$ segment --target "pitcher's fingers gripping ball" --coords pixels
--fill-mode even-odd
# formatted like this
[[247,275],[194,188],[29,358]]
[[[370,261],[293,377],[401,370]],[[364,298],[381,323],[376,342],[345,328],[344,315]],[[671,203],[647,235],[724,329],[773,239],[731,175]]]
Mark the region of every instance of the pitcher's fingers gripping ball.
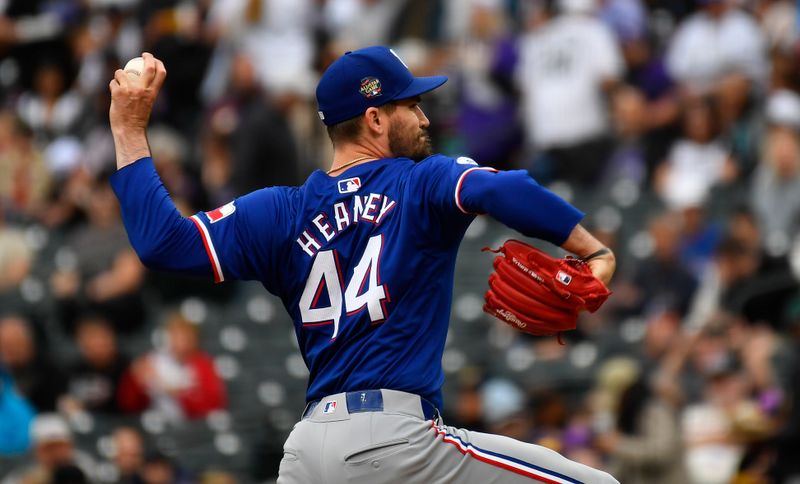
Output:
[[557,259],[523,242],[511,239],[507,241],[498,250],[486,249],[499,254],[493,262],[494,271],[489,278],[489,288],[485,295],[484,311],[522,331],[535,335],[552,335],[575,329],[579,312],[585,310],[593,313],[602,305],[611,293],[602,282],[593,275],[587,263],[580,259],[570,257]]
[[144,71],[145,63],[143,57],[135,57],[128,61],[124,67],[124,72],[130,76],[141,77]]

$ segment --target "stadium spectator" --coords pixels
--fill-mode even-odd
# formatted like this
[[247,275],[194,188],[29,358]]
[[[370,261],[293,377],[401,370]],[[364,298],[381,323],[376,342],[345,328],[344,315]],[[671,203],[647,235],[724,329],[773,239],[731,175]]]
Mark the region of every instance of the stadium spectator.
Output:
[[64,54],[63,37],[64,32],[69,25],[70,15],[78,5],[62,4],[63,9],[60,13],[54,4],[41,0],[9,0],[0,5],[0,46],[3,50],[18,66],[20,79],[23,84],[28,84],[33,76],[33,72],[43,56],[50,55]]
[[158,157],[157,165],[160,172],[164,174],[162,179],[167,189],[175,201],[179,211],[186,214],[195,213],[198,206],[208,206],[203,189],[190,159],[190,150],[183,136],[177,131],[164,124],[151,127],[149,134],[149,140],[154,157]]
[[65,136],[48,143],[42,153],[51,177],[52,184],[51,195],[47,200],[47,204],[41,218],[41,222],[52,230],[69,230],[83,222],[81,208],[85,203],[89,187],[94,180],[93,173],[89,172],[84,165],[85,147],[80,139],[70,136]]
[[790,0],[769,0],[760,2],[757,9],[760,19],[760,23],[766,37],[769,46],[774,50],[786,52],[791,50],[798,40],[798,31],[796,23],[797,13],[797,9],[795,3]]
[[500,169],[509,169],[519,162],[513,158],[518,155],[522,132],[519,124],[513,74],[518,55],[516,39],[508,34],[507,24],[509,20],[501,3],[493,0],[473,0],[469,5],[468,25],[464,32],[454,39],[454,66],[457,70],[456,84],[459,89],[459,109],[457,123],[459,142],[465,144],[465,153],[483,164]]
[[800,449],[800,358],[796,357],[800,354],[800,301],[796,297],[787,309],[787,324],[789,337],[788,346],[793,355],[792,359],[785,369],[785,390],[787,403],[781,427],[776,431],[775,442],[775,464],[772,470],[772,477],[775,482],[791,482],[800,478],[800,459],[796,458]]
[[796,131],[800,131],[800,94],[789,89],[776,89],[768,98],[765,105],[766,119],[772,128],[788,128]]
[[532,433],[527,439],[539,445],[553,449],[559,452],[573,449],[564,448],[566,443],[564,434],[569,418],[569,410],[565,397],[554,391],[546,390],[533,396],[533,406],[534,411],[532,421]]
[[749,387],[746,376],[738,372],[733,356],[725,346],[723,334],[705,333],[695,348],[694,360],[705,375],[703,399],[687,406],[683,413],[681,426],[684,434],[686,450],[685,460],[690,480],[695,482],[722,483],[731,482],[737,472],[746,448],[745,443],[754,436],[764,436],[768,431],[768,422],[763,414],[749,397]]
[[763,85],[767,71],[766,46],[763,33],[754,19],[727,0],[697,0],[702,9],[683,21],[672,38],[667,54],[667,66],[672,77],[681,83],[682,87],[695,94],[710,92],[722,78],[728,75],[743,76],[752,82]]
[[18,100],[16,109],[24,122],[31,128],[38,141],[51,141],[59,136],[76,134],[86,109],[84,101],[80,94],[72,90],[64,68],[56,62],[45,60],[40,64],[35,73],[34,82],[34,91],[23,93]]
[[632,281],[633,289],[636,295],[632,309],[634,314],[651,314],[662,311],[673,311],[682,316],[686,314],[693,296],[697,283],[693,275],[684,265],[680,258],[680,244],[682,233],[682,217],[677,213],[665,212],[654,218],[650,223],[648,228],[653,245],[653,253],[644,263],[638,266]]
[[143,480],[141,475],[144,464],[145,455],[144,442],[140,433],[132,427],[121,427],[114,430],[112,435],[113,449],[113,462],[118,473],[118,478],[115,484],[140,484]]
[[625,85],[619,87],[612,96],[611,113],[615,138],[615,146],[609,158],[607,167],[602,180],[603,185],[609,185],[622,179],[629,180],[640,186],[649,176],[649,163],[645,136],[648,130],[648,110],[647,101],[640,90],[632,86]]
[[621,52],[613,33],[605,24],[591,15],[595,7],[595,0],[563,0],[558,3],[562,12],[542,22],[538,20],[520,39],[520,60],[517,72],[518,87],[522,97],[522,114],[528,141],[536,152],[545,152],[552,165],[552,171],[557,178],[580,181],[587,184],[595,181],[603,169],[611,148],[609,137],[610,132],[606,106],[606,94],[622,78],[624,66]]
[[89,484],[86,474],[77,466],[70,464],[60,465],[56,466],[52,473],[52,475],[47,484]]
[[[3,225],[2,220],[2,210],[0,210],[0,320],[6,315],[22,315],[35,321],[40,322],[44,312],[40,301],[32,300],[25,297],[24,288],[25,281],[31,282],[33,270],[37,262],[37,253],[31,246],[30,239],[26,238],[25,225]],[[37,339],[44,339],[41,325],[32,325],[32,329]],[[0,361],[4,360],[0,354]]]
[[175,67],[169,80],[165,81],[164,88],[166,106],[153,114],[154,119],[168,124],[188,137],[196,137],[202,121],[201,84],[211,57],[212,49],[211,39],[203,34],[203,15],[207,8],[203,5],[195,3],[154,2],[142,6],[145,19],[143,45],[145,50],[154,53]]
[[674,209],[702,206],[707,200],[711,189],[715,184],[733,181],[737,175],[736,163],[731,159],[725,147],[717,138],[718,128],[711,100],[707,98],[699,98],[686,103],[683,119],[684,130],[683,138],[675,142],[671,149],[667,159],[658,169],[655,180],[656,188],[667,205]]
[[59,406],[70,414],[81,411],[115,414],[120,412],[117,400],[118,388],[123,374],[129,364],[128,359],[119,353],[115,334],[109,322],[101,317],[88,315],[81,318],[77,324],[76,339],[79,351],[79,358],[69,369],[67,379],[68,393]]
[[142,468],[141,477],[142,484],[189,484],[194,482],[188,472],[182,468],[174,461],[168,457],[160,453],[152,453],[146,457]]
[[119,60],[137,57],[142,51],[143,32],[138,21],[133,14],[136,5],[126,0],[112,0],[101,7],[97,6],[82,17],[71,33],[70,45],[76,72],[76,88],[90,100],[100,93],[105,94],[105,81],[109,72],[109,63],[115,64],[113,68],[120,67]]
[[83,311],[92,311],[105,316],[118,331],[130,331],[141,326],[144,320],[144,308],[140,289],[144,281],[144,268],[131,249],[119,217],[118,206],[113,199],[113,194],[108,184],[102,181],[95,181],[86,195],[85,207],[89,224],[79,228],[70,236],[67,244],[75,260],[74,264],[63,268],[51,277],[51,286],[58,300],[63,327],[72,333],[79,314]]
[[716,256],[703,274],[684,323],[688,330],[697,331],[721,316],[724,311],[725,305],[724,298],[737,283],[745,282],[756,273],[760,262],[760,255],[754,248],[734,238],[728,237],[721,242],[716,250]]
[[121,407],[128,412],[139,412],[151,407],[160,412],[170,421],[177,422],[187,418],[192,419],[203,418],[211,411],[224,408],[226,404],[225,386],[216,371],[211,357],[199,348],[198,328],[178,314],[174,314],[165,325],[165,345],[135,360],[123,377],[119,394]]
[[[22,231],[13,227],[0,225],[0,294],[12,292],[26,279],[30,273],[34,258],[33,252],[29,247]],[[14,307],[10,304],[5,308],[8,310]]]
[[[219,58],[215,67],[227,71],[224,66],[231,61],[230,52],[235,47],[240,45],[247,57],[252,60],[259,85],[274,95],[309,97],[315,86],[312,64],[314,60],[314,49],[312,29],[314,3],[310,0],[214,0],[210,5],[208,17],[209,30],[220,39],[216,54]],[[360,23],[355,32],[371,26]],[[217,95],[225,91],[218,89]]]
[[751,191],[751,205],[759,223],[768,252],[773,255],[782,255],[788,250],[791,237],[800,230],[800,134],[800,98],[795,94],[786,91],[773,94],[770,115],[772,123],[764,142],[763,156],[752,178]]
[[[389,43],[392,27],[408,0],[379,0],[373,1],[351,0],[331,0],[325,2],[323,14],[326,29],[330,34],[338,50],[350,50],[367,45],[383,45]],[[463,2],[459,2],[455,9],[451,8],[447,10],[449,15],[457,16],[463,7]]]
[[526,400],[523,392],[517,384],[504,378],[492,378],[482,384],[480,390],[481,406],[487,426],[487,431],[499,435],[504,435],[525,442],[530,436],[531,428],[531,421],[525,409]]
[[66,390],[64,377],[59,369],[52,363],[47,351],[42,348],[37,348],[32,329],[29,322],[21,317],[15,316],[8,316],[0,319],[0,362],[11,374],[20,393],[24,397],[33,405],[38,412],[48,412],[56,409],[58,399]]
[[31,482],[51,482],[55,477],[54,473],[63,466],[75,466],[81,470],[83,475],[94,480],[96,467],[94,460],[87,454],[76,448],[71,431],[63,418],[56,414],[47,413],[38,415],[31,425],[31,440],[33,444],[32,454],[33,462],[22,466],[5,476],[1,484],[27,484]]
[[[655,168],[666,156],[675,135],[675,127],[680,116],[680,104],[678,94],[672,79],[666,69],[662,51],[654,34],[650,33],[644,36],[622,39],[622,51],[626,66],[625,85],[615,90],[612,97],[611,112],[618,141],[624,147],[635,142],[635,156],[644,162],[647,184],[651,183]],[[633,174],[625,174],[626,178],[637,180],[641,169],[637,166]],[[610,163],[614,167],[613,157]]]
[[0,109],[0,210],[19,216],[30,217],[40,216],[49,193],[51,178],[41,153],[33,143],[33,134],[29,127],[11,111]]
[[635,380],[622,390],[616,405],[615,430],[599,435],[597,442],[599,448],[609,454],[612,460],[610,466],[614,475],[622,482],[633,484],[685,484],[687,480],[682,460],[682,442],[677,412],[673,406],[655,393],[643,376],[639,375]]
[[752,324],[743,320],[739,320],[729,329],[731,347],[736,353],[742,367],[741,371],[746,375],[751,387],[751,394],[758,402],[759,408],[767,414],[776,416],[782,403],[782,392],[788,375],[782,374],[791,364],[792,356],[777,335],[774,329],[764,324]]
[[23,453],[28,450],[30,443],[30,425],[34,417],[35,412],[33,408],[16,390],[12,376],[0,365],[0,433],[3,437],[0,441],[0,456],[11,456]]
[[728,75],[718,82],[714,96],[720,133],[720,137],[728,148],[731,158],[735,160],[740,172],[751,172],[758,161],[761,144],[760,139],[763,135],[764,127],[763,113],[756,100],[761,94],[760,90],[753,86],[751,82],[744,76]]
[[593,442],[592,415],[585,405],[581,405],[580,407],[574,410],[570,410],[569,420],[566,424],[561,440],[561,444],[564,451],[571,458],[587,465],[603,467],[608,465],[603,461],[603,457]]
[[647,31],[647,13],[641,0],[604,0],[599,2],[598,17],[602,20],[613,30],[623,46],[630,41],[645,38]]
[[725,310],[753,324],[768,324],[775,328],[781,327],[785,314],[785,309],[798,287],[797,279],[793,276],[787,266],[786,256],[781,253],[770,253],[765,249],[764,238],[759,230],[759,226],[752,212],[746,209],[741,209],[729,214],[728,236],[745,248],[754,267],[747,264],[741,266],[747,269],[739,279],[725,291],[723,301]]
[[464,427],[474,428],[481,432],[486,431],[482,406],[483,404],[480,391],[480,383],[481,375],[477,369],[473,368],[465,368],[458,374],[458,388],[455,398],[448,401],[449,408],[445,408],[445,414],[449,421],[455,422],[454,425],[458,425]]
[[[213,206],[220,206],[233,198],[265,186],[294,185],[298,182],[299,171],[296,147],[285,115],[278,110],[259,84],[253,61],[241,52],[231,56],[230,86],[226,94],[211,107],[207,127],[208,132],[206,157],[203,161],[202,174],[204,183],[210,195]],[[266,159],[263,153],[271,153]]]

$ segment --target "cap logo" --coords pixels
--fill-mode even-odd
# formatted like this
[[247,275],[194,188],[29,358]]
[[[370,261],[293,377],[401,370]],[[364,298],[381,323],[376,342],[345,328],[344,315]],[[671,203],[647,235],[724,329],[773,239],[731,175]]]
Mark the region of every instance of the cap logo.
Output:
[[374,77],[366,77],[361,80],[360,87],[360,92],[366,99],[370,99],[381,96],[382,90],[380,80]]

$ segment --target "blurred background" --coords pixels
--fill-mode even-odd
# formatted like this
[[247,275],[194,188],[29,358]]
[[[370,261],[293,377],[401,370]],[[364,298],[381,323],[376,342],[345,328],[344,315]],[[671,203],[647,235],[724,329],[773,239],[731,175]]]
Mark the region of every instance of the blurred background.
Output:
[[108,82],[115,70],[145,49],[165,61],[169,74],[152,116],[149,138],[158,171],[184,215],[214,208],[258,187],[301,183],[311,171],[329,166],[332,152],[315,107],[314,90],[321,71],[342,52],[372,44],[391,45],[417,75],[447,73],[451,81],[423,100],[437,150],[499,168],[521,168],[586,212],[585,224],[618,254],[612,299],[563,338],[529,338],[480,312],[492,257],[478,252],[516,235],[485,217],[475,219],[460,250],[450,331],[443,362],[447,377],[444,414],[447,424],[503,434],[552,448],[572,459],[611,471],[624,484],[800,483],[800,49],[796,2],[775,0],[0,0],[0,477],[1,483],[273,483],[285,438],[302,412],[307,373],[282,304],[256,284],[207,282],[145,271],[130,248],[107,177],[116,169],[108,123]]

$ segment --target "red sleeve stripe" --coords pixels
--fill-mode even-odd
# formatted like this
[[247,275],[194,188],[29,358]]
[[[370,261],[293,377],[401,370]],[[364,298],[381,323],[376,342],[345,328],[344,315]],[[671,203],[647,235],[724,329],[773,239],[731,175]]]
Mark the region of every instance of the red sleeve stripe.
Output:
[[460,192],[463,181],[466,175],[474,171],[478,170],[482,170],[494,172],[498,172],[498,170],[490,167],[475,167],[467,170],[462,173],[458,180],[455,191],[455,202],[460,211],[461,211],[465,214],[471,215],[475,215],[465,210],[461,203],[460,198]]
[[216,284],[224,281],[224,277],[218,257],[208,230],[201,220],[197,215],[194,215],[189,218],[191,218],[199,232],[211,264],[214,275],[214,280]]

